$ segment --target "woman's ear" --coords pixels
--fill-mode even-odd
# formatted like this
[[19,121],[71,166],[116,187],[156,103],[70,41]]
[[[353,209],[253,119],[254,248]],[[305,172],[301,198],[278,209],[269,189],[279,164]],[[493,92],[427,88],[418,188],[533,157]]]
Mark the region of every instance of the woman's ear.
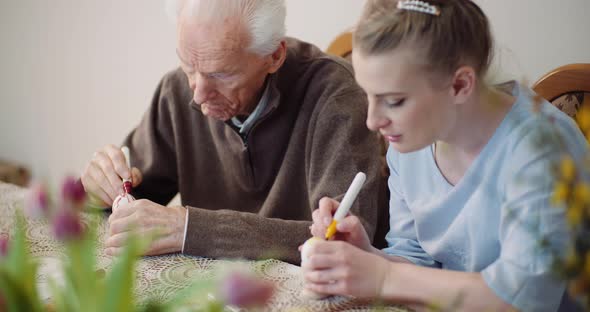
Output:
[[286,58],[286,43],[283,39],[279,45],[279,46],[270,56],[270,66],[268,72],[268,73],[272,74],[276,72],[282,65],[284,62]]
[[474,69],[469,66],[463,66],[456,70],[454,75],[452,85],[451,94],[455,99],[455,103],[463,103],[467,101],[474,91],[476,87],[477,76]]

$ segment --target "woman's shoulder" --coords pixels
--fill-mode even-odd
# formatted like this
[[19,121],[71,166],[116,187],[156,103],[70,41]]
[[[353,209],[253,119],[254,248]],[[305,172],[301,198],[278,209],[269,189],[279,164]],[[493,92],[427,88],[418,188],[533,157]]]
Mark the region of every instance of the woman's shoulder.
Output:
[[512,87],[512,94],[516,99],[514,104],[501,126],[505,133],[502,145],[515,149],[532,147],[543,150],[547,148],[555,146],[564,147],[570,151],[581,150],[586,150],[586,142],[582,133],[573,119],[545,100],[536,95],[532,90],[525,86],[513,81],[500,85],[500,88]]

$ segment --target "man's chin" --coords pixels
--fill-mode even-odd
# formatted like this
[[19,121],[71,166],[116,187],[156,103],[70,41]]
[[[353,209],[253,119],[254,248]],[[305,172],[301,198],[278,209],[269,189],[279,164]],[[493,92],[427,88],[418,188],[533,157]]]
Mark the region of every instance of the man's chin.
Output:
[[212,118],[220,121],[224,121],[224,122],[232,118],[225,115],[210,114],[204,113],[204,115],[210,118]]
[[229,113],[216,110],[212,110],[208,108],[205,106],[202,107],[202,112],[205,116],[216,119],[222,121],[226,121],[232,118],[233,116]]

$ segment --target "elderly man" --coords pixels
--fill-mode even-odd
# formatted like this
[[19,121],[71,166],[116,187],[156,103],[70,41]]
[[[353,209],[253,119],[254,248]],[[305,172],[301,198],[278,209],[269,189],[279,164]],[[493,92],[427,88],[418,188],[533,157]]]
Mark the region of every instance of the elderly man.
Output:
[[[133,223],[142,233],[158,229],[161,236],[149,247],[148,255],[176,252],[209,257],[236,257],[249,258],[272,257],[291,262],[299,262],[298,246],[310,236],[311,215],[322,197],[343,195],[357,171],[364,171],[369,177],[351,211],[360,217],[370,235],[375,233],[378,216],[385,208],[384,179],[380,177],[379,141],[365,126],[367,98],[355,82],[350,66],[342,60],[327,56],[314,46],[285,36],[285,0],[188,0],[180,5],[177,22],[178,38],[177,52],[182,68],[169,73],[161,80],[149,109],[138,126],[123,143],[130,148],[132,169],[128,168],[119,148],[111,145],[97,151],[80,178],[86,190],[109,206],[121,191],[121,178],[132,179],[135,196],[142,199],[117,208],[110,217],[110,236],[106,243],[108,253],[119,253]],[[164,207],[179,191],[183,206]]]

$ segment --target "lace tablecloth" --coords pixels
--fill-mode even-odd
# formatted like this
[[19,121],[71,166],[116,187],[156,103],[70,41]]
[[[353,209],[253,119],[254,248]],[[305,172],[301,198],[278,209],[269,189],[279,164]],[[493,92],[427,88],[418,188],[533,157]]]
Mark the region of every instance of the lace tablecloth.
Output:
[[[180,290],[185,288],[198,278],[210,278],[214,271],[212,268],[227,261],[188,256],[177,254],[160,256],[143,257],[137,266],[136,294],[140,302],[149,298],[164,301]],[[343,297],[332,297],[322,300],[308,300],[300,296],[303,283],[300,271],[300,267],[276,260],[266,260],[264,261],[244,261],[244,265],[275,284],[277,290],[267,310],[274,311],[286,311],[290,310],[305,311],[358,311],[371,310],[366,304],[355,299]],[[27,220],[27,237],[30,241],[33,256],[39,259],[40,265],[38,276],[41,296],[48,298],[47,279],[52,278],[59,280],[59,273],[64,253],[62,246],[54,238],[46,222],[34,220]],[[23,206],[26,190],[17,186],[0,182],[0,233],[8,233],[13,229],[14,211]],[[99,237],[97,259],[99,269],[109,270],[115,258],[105,254],[103,246],[106,235],[107,226],[106,222],[101,222],[99,229]],[[407,311],[399,306],[378,307],[382,311]]]

